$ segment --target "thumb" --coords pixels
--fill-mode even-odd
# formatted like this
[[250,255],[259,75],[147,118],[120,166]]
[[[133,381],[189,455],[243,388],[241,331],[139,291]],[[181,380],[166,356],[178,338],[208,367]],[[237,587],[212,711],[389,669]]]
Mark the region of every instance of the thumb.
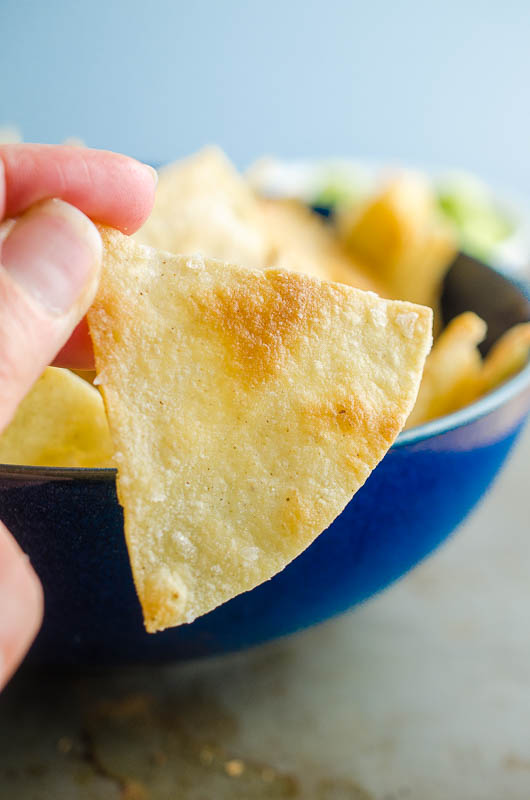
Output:
[[[18,404],[44,369],[64,344],[92,301],[97,287],[101,261],[102,243],[97,229],[83,213],[61,200],[48,200],[34,207],[16,220],[6,222],[0,226],[0,431],[8,424]],[[0,688],[4,685],[22,658],[38,627],[42,616],[42,591],[38,580],[27,559],[4,526],[0,522]]]
[[10,422],[18,404],[44,369],[53,359],[84,315],[95,295],[101,264],[102,242],[96,227],[81,211],[57,198],[38,204],[14,221],[7,221],[0,228],[0,431]]

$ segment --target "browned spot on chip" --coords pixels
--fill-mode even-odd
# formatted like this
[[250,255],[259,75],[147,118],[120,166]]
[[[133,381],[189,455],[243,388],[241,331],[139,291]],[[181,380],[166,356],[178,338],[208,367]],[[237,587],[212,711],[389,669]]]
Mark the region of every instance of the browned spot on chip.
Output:
[[160,568],[145,576],[142,583],[138,588],[144,612],[145,625],[148,632],[155,632],[167,626],[167,621],[177,611],[184,613],[187,601],[187,588],[177,572],[171,572],[166,568]]
[[[203,320],[208,320],[224,338],[230,351],[229,368],[251,383],[261,382],[282,366],[294,342],[310,331],[312,319],[316,317],[321,300],[322,290],[314,281],[283,271],[267,270],[258,280],[253,272],[246,279],[242,276],[238,286],[218,287],[209,294],[193,298]],[[256,291],[257,279],[260,291]]]
[[284,533],[288,536],[291,542],[300,538],[299,533],[301,526],[309,524],[314,516],[314,503],[305,502],[296,489],[292,488],[287,492],[281,518]]
[[395,414],[381,412],[381,410],[372,409],[365,405],[359,396],[353,396],[335,400],[330,400],[308,410],[308,417],[317,435],[321,431],[327,434],[330,429],[330,424],[335,426],[345,434],[358,434],[368,431],[384,441],[393,441],[400,429],[400,422]]

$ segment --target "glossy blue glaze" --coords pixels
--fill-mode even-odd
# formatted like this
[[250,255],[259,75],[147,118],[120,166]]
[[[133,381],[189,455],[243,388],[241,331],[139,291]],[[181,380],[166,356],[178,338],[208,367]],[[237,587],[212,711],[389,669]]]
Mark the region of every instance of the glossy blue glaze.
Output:
[[530,406],[530,366],[525,372],[482,402],[454,415],[403,434],[342,514],[313,545],[273,579],[190,624],[155,635],[146,635],[133,585],[123,535],[122,513],[115,497],[114,472],[1,467],[0,473],[0,515],[29,555],[45,586],[46,608],[45,622],[29,657],[38,663],[104,663],[175,659],[210,655],[250,646],[307,627],[356,605],[397,579],[440,544],[456,528],[488,488],[519,433]]

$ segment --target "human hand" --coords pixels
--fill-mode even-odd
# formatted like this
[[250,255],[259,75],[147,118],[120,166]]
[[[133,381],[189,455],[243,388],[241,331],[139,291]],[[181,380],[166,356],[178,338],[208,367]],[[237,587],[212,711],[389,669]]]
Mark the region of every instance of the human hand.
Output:
[[[60,354],[55,363],[87,369],[94,363],[84,316],[96,293],[101,263],[101,238],[92,220],[115,227],[126,233],[133,233],[147,217],[153,204],[156,179],[152,169],[125,156],[82,148],[38,145],[0,145],[0,322],[0,432],[8,425],[19,403],[46,366]],[[24,656],[41,622],[43,599],[40,583],[27,558],[0,521],[0,688],[5,684]]]

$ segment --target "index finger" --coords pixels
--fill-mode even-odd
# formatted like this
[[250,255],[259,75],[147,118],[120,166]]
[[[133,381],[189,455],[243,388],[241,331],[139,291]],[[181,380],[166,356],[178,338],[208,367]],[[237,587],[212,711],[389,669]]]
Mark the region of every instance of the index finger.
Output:
[[141,226],[149,214],[153,205],[156,182],[156,174],[151,167],[124,155],[80,147],[31,144],[0,145],[0,219],[17,215],[35,203],[46,198],[57,197],[77,207],[94,221],[117,228],[125,233],[133,233]]

